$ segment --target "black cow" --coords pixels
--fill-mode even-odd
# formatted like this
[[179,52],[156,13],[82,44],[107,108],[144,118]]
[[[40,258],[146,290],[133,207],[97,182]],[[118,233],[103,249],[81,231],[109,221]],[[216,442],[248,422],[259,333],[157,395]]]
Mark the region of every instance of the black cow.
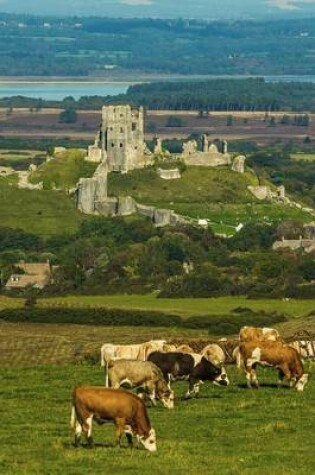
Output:
[[153,352],[149,355],[148,360],[156,364],[161,370],[166,380],[170,385],[170,380],[185,379],[189,380],[189,388],[184,398],[188,398],[198,394],[200,389],[200,383],[207,380],[219,385],[228,385],[229,381],[224,368],[219,368],[203,357],[196,358],[197,355],[193,355],[184,353],[172,352],[167,353]]

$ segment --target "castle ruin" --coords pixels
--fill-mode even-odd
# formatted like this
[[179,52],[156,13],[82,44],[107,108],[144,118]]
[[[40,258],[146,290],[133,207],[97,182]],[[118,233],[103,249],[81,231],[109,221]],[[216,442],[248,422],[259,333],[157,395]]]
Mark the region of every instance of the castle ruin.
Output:
[[120,105],[116,106],[104,106],[102,109],[102,117],[100,135],[103,160],[106,154],[108,171],[117,171],[125,173],[136,168],[144,168],[144,135],[143,108],[133,109],[128,105]]
[[[107,175],[111,172],[127,173],[132,170],[144,168],[148,164],[153,162],[154,157],[164,158],[172,156],[169,151],[163,151],[162,140],[157,138],[156,144],[153,153],[148,150],[144,140],[144,113],[142,107],[135,109],[128,105],[109,105],[102,108],[100,129],[95,139],[94,144],[89,146],[86,159],[99,164],[92,178],[81,178],[76,187],[77,203],[77,208],[84,213],[91,214],[98,214],[110,216],[131,214],[135,212],[147,215],[158,225],[163,225],[183,219],[170,210],[155,209],[138,204],[130,197],[107,197]],[[209,142],[208,136],[204,134],[202,138],[202,151],[198,150],[197,141],[191,140],[184,143],[182,153],[176,157],[188,165],[215,167],[222,165],[232,165],[232,159],[227,150],[227,142],[222,140],[218,146]],[[157,172],[161,178],[169,180],[174,179],[179,179],[181,175],[178,169],[165,170],[158,168]],[[244,160],[241,166],[235,167],[234,170],[242,173],[244,169]]]

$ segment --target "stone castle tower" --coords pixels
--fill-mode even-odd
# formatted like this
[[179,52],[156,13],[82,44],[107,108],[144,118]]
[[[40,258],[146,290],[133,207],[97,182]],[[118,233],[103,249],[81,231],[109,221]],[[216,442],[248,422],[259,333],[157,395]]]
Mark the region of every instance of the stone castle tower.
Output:
[[102,159],[107,161],[107,166],[108,172],[115,171],[126,173],[130,170],[144,167],[144,131],[143,108],[133,109],[128,105],[117,105],[113,106],[104,106],[102,109],[102,114],[100,136],[102,152]]

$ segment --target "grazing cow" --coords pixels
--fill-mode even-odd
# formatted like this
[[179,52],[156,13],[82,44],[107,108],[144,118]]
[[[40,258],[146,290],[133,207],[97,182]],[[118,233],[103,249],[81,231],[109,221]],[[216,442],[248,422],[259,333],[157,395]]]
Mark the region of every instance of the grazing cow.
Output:
[[241,328],[239,335],[239,339],[241,342],[257,340],[258,341],[268,340],[269,341],[276,341],[281,339],[279,333],[276,329],[264,327],[263,328],[247,326]]
[[113,421],[116,427],[116,431],[115,444],[121,444],[121,437],[125,432],[129,445],[132,445],[132,436],[136,436],[146,449],[152,452],[156,450],[156,438],[154,429],[152,428],[144,402],[137,396],[126,391],[93,386],[77,386],[73,392],[71,418],[71,426],[75,431],[75,436],[74,445],[79,446],[81,433],[83,432],[87,440],[89,446],[93,448],[92,429],[92,422],[94,417],[96,422],[101,424],[108,421]]
[[143,361],[120,359],[120,360],[109,361],[108,371],[109,386],[118,389],[122,384],[126,383],[133,387],[142,387],[148,395],[153,405],[156,406],[156,397],[160,400],[165,407],[170,409],[174,407],[174,392],[170,390],[160,369],[155,364],[150,361]]
[[110,360],[119,359],[131,359],[136,360],[145,361],[150,352],[162,350],[163,346],[166,342],[165,340],[151,340],[151,341],[139,344],[123,345],[104,344],[101,348],[101,366],[105,368],[106,375],[105,376],[105,386],[108,387],[108,364]]
[[170,383],[171,378],[176,380],[179,379],[188,379],[189,383],[189,387],[186,393],[185,398],[191,397],[199,393],[201,381],[210,381],[220,385],[228,385],[229,381],[224,368],[219,368],[206,359],[198,355],[200,361],[196,362],[193,355],[189,354],[174,352],[168,353],[154,352],[149,355],[149,360],[155,363],[161,370],[166,380]]
[[290,385],[294,385],[298,391],[303,391],[305,385],[308,379],[308,374],[304,373],[303,365],[299,354],[295,349],[279,341],[253,341],[251,342],[242,342],[240,345],[240,352],[244,363],[248,387],[251,388],[253,386],[258,388],[258,381],[255,369],[256,365],[277,367],[279,374],[279,379],[278,384],[281,385],[283,381],[284,377],[286,377],[290,383]]

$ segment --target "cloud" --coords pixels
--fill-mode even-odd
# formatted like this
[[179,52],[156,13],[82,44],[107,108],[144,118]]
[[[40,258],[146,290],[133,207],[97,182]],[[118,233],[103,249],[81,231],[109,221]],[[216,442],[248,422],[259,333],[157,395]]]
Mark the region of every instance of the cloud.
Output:
[[266,4],[273,7],[283,10],[289,11],[298,10],[302,9],[304,6],[309,5],[314,5],[315,7],[315,0],[266,0]]
[[149,6],[153,4],[155,2],[152,0],[120,0],[119,3],[130,6]]

